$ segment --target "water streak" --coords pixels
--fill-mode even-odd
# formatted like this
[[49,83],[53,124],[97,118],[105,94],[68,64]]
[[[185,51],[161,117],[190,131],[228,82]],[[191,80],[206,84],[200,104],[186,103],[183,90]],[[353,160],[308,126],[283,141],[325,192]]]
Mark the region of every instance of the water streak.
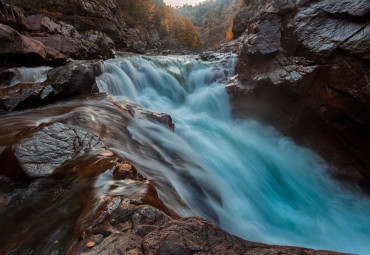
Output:
[[[133,137],[141,144],[151,143],[157,150],[163,162],[171,159],[171,164],[175,165],[177,157],[187,171],[187,179],[181,178],[182,173],[164,166],[152,155],[139,155],[125,151],[119,152],[133,161],[162,170],[175,188],[182,199],[198,214],[218,222],[221,227],[245,239],[275,244],[283,244],[364,254],[370,252],[370,202],[365,198],[342,190],[326,174],[326,163],[307,149],[296,146],[293,142],[277,133],[274,129],[262,126],[252,121],[235,120],[231,117],[228,99],[224,86],[225,81],[234,74],[235,56],[228,56],[211,63],[198,61],[193,57],[136,57],[122,58],[105,61],[105,71],[97,80],[100,90],[112,94],[117,100],[134,102],[152,111],[169,113],[173,118],[176,126],[174,135],[155,124],[139,120],[131,124],[130,131]],[[196,180],[200,187],[189,186],[184,180],[191,181]],[[212,213],[201,206],[202,202],[212,209]],[[170,203],[165,197],[164,192],[159,192],[165,202]],[[152,173],[152,179],[161,178]],[[183,216],[193,212],[182,211]],[[204,194],[198,201],[197,194]]]
[[15,73],[15,75],[12,80],[11,79],[10,86],[11,86],[15,85],[19,83],[35,83],[44,82],[47,78],[47,71],[51,69],[51,67],[45,67],[27,68],[23,67],[21,68],[16,68],[14,69]]

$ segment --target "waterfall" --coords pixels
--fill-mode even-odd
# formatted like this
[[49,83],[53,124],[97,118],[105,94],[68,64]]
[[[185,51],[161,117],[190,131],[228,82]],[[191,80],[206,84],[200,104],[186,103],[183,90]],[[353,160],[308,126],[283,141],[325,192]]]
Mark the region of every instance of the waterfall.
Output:
[[[160,179],[161,175],[166,176],[181,198],[192,210],[174,209],[184,216],[195,214],[200,215],[214,221],[226,230],[247,240],[284,245],[290,245],[363,254],[370,252],[370,203],[368,199],[341,189],[326,174],[327,164],[311,151],[296,145],[270,127],[264,127],[253,121],[232,119],[225,84],[233,74],[236,57],[231,55],[222,57],[212,63],[200,61],[191,56],[148,57],[140,56],[113,59],[105,62],[105,72],[96,79],[100,91],[110,93],[116,100],[135,103],[155,112],[171,114],[175,124],[175,133],[159,125],[142,120],[138,120],[130,126],[131,136],[141,144],[150,143],[157,149],[162,161],[171,162],[165,166],[158,160],[150,155],[139,155],[130,151],[120,152],[134,163],[145,165],[149,168],[153,168],[153,172],[143,171],[147,176],[155,181]],[[184,178],[184,174],[174,166],[182,164],[188,177]],[[171,201],[160,191],[161,198],[172,207]],[[199,186],[189,185],[196,181]]]

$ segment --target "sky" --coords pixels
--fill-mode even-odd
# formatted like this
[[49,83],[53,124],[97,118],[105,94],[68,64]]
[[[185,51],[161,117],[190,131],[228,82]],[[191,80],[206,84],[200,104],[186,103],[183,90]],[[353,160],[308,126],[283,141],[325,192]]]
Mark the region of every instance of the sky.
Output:
[[164,0],[164,1],[167,5],[178,6],[182,6],[184,4],[195,4],[203,1],[205,0]]

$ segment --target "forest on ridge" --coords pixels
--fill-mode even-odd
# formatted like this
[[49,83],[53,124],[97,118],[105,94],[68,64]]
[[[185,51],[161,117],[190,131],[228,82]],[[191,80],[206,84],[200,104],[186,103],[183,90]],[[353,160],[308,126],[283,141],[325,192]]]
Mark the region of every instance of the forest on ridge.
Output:
[[233,38],[232,29],[234,17],[245,8],[244,0],[208,0],[193,6],[191,5],[184,5],[176,9],[176,14],[189,18],[196,28],[199,34],[200,46],[202,49],[213,48],[217,48],[221,44]]
[[127,19],[128,24],[133,26],[140,24],[149,28],[154,28],[158,31],[161,38],[169,38],[177,40],[183,46],[190,49],[198,49],[217,48],[220,44],[232,39],[232,29],[234,17],[238,12],[242,11],[245,5],[243,0],[211,0],[205,1],[193,6],[187,4],[180,7],[174,7],[167,5],[161,0],[118,0],[118,4]]
[[182,46],[192,49],[194,49],[200,46],[199,35],[195,27],[187,17],[178,15],[173,7],[167,5],[161,0],[118,0],[118,5],[124,13],[127,24],[133,26],[142,25],[147,27],[148,29],[153,28],[157,30],[161,38],[169,38],[176,39]]

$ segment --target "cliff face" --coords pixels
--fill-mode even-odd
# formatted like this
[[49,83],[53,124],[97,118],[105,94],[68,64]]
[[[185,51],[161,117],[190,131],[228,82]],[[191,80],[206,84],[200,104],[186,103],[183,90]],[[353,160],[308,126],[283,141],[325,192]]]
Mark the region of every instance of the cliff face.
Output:
[[236,41],[240,42],[239,61],[237,65],[240,81],[228,86],[235,115],[239,117],[252,117],[264,123],[273,125],[279,130],[292,137],[299,143],[310,147],[335,166],[333,173],[336,177],[343,177],[347,180],[363,181],[367,187],[370,179],[370,89],[369,85],[370,75],[370,19],[370,2],[366,0],[323,0],[319,1],[309,0],[302,1],[294,0],[276,0],[274,1],[250,1],[259,6],[265,4],[263,8],[259,8],[241,13],[234,22],[234,29],[240,37]]
[[4,0],[2,4],[0,0],[0,43],[5,46],[0,51],[0,62],[2,66],[11,66],[24,65],[35,66],[44,64],[49,65],[59,65],[69,58],[78,59],[112,58],[114,50],[131,51],[141,53],[151,50],[159,50],[164,43],[155,29],[151,30],[141,25],[127,25],[122,11],[118,6],[115,0],[103,1],[97,0],[93,1],[73,0],[62,1],[40,0],[33,1],[21,0]]

